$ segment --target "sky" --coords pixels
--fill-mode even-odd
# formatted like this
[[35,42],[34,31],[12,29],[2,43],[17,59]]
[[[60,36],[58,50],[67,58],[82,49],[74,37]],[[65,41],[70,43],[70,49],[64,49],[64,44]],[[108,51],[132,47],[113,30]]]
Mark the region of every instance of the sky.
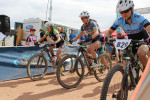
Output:
[[[90,14],[90,18],[95,19],[98,23],[101,29],[101,31],[104,31],[110,28],[116,18],[116,12],[115,14],[116,6],[118,0],[53,0],[52,3],[52,21],[55,22],[61,23],[65,25],[66,25],[81,29],[80,28],[83,23],[79,17],[79,14],[83,11],[88,11]],[[26,19],[31,18],[35,18],[46,19],[46,15],[47,15],[47,19],[49,16],[49,9],[47,14],[46,14],[47,8],[48,0],[0,0],[0,15],[2,14],[6,15],[10,17],[11,28],[13,28],[15,22],[23,22],[25,18]],[[140,8],[150,7],[150,0],[133,0],[133,1],[135,5],[135,9]],[[144,15],[150,22],[150,14],[144,14]]]

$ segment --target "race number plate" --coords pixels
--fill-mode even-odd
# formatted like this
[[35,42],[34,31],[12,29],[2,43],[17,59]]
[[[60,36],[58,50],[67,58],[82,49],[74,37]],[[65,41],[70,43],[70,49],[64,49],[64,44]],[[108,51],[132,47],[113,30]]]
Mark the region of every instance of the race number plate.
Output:
[[119,50],[124,50],[127,46],[128,48],[129,43],[130,45],[131,39],[116,39],[115,46],[115,48]]

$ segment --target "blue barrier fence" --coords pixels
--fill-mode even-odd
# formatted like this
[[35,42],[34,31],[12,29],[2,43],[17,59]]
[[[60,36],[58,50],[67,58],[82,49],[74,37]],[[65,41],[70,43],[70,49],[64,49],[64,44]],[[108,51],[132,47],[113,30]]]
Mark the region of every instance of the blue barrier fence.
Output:
[[[39,47],[26,47],[20,46],[22,47],[0,47],[0,81],[2,81],[14,79],[25,77],[27,77],[27,71],[26,66],[31,56],[33,56],[33,55],[41,52],[42,46],[41,48]],[[72,46],[70,47],[66,46],[62,51],[62,53],[75,53],[75,55],[78,47],[76,46]],[[48,67],[47,73],[54,72],[57,70],[55,69],[54,69],[51,67],[49,69]],[[48,66],[51,66],[49,63],[48,62]],[[46,57],[48,58],[47,54]],[[55,52],[56,54],[56,49]]]
[[[13,79],[25,77],[27,77],[26,65],[28,61],[28,59],[32,56],[37,53],[40,53],[41,48],[31,47],[0,47],[0,81],[3,81]],[[50,69],[49,68],[48,72],[52,72],[54,70]]]

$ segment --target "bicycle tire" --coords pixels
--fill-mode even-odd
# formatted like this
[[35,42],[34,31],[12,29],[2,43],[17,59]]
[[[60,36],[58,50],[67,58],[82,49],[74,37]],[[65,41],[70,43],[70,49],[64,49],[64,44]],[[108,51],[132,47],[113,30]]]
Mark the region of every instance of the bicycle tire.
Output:
[[[85,61],[83,60],[85,60],[83,56],[83,55],[82,53],[79,57],[83,62],[85,70],[84,68],[84,76],[87,76],[88,73],[88,69]],[[77,70],[77,73],[80,77],[80,74]],[[85,71],[86,69],[87,71]]]
[[[28,62],[27,67],[27,73],[29,78],[34,81],[41,80],[46,74],[48,68],[47,59],[42,55],[44,54],[39,53],[41,54],[36,54],[31,57]],[[36,66],[35,65],[34,60],[36,61],[36,57],[37,57],[39,62],[40,58],[42,58],[41,63],[43,65],[39,66]],[[34,69],[36,73],[36,71],[38,71],[37,74],[34,75],[34,73],[33,75]],[[34,68],[33,66],[35,66],[35,67],[35,69]],[[44,60],[45,63],[43,63]],[[31,64],[32,62],[33,64],[34,65]]]
[[[78,86],[82,80],[84,76],[84,67],[83,63],[81,59],[78,59],[78,62],[82,65],[80,66],[81,68],[81,75],[79,75],[81,76],[77,75],[77,71],[75,71],[79,68],[75,68],[79,66],[74,67],[74,61],[70,62],[70,61],[71,60],[75,60],[76,59],[76,55],[70,54],[71,55],[67,55],[62,58],[57,67],[57,69],[56,73],[57,79],[60,85],[64,88],[69,89],[74,88]],[[69,65],[70,63],[70,66],[68,65],[67,64],[65,68],[64,66],[64,62],[65,64],[67,61]],[[69,69],[64,69],[67,68]],[[68,59],[69,59],[70,59],[69,61]],[[63,71],[62,69],[63,67]],[[64,77],[64,81],[63,79]],[[74,81],[75,79],[75,83]],[[70,76],[72,77],[69,77]]]
[[[108,89],[111,81],[114,74],[119,71],[119,73],[120,71],[123,77],[122,81],[124,81],[124,71],[123,66],[119,65],[116,65],[113,67],[112,68],[107,75],[103,84],[102,91],[101,90],[100,100],[107,100],[107,98],[106,98],[108,95]],[[120,92],[121,94],[121,91],[118,91],[118,94]],[[120,100],[122,99],[118,99],[118,98],[115,100]],[[122,89],[122,85],[121,83],[121,87]],[[112,97],[112,96],[111,95],[111,97]],[[123,98],[123,100],[124,100],[124,99]],[[125,98],[125,100],[126,100],[126,99]]]
[[[96,79],[100,82],[103,80],[100,78],[102,74],[106,74],[107,76],[107,74],[112,67],[112,62],[110,57],[106,54],[102,54],[100,55],[99,55],[97,59],[100,64],[99,63],[99,67],[98,65],[95,71],[94,70],[94,75]],[[104,62],[103,64],[101,60],[104,56],[105,58],[106,59],[107,59],[107,63],[109,64],[109,66],[105,66]],[[109,68],[106,68],[107,67]],[[107,70],[109,71],[106,71]],[[104,73],[104,71],[105,71],[105,72]],[[106,61],[106,60],[105,60],[105,61]]]

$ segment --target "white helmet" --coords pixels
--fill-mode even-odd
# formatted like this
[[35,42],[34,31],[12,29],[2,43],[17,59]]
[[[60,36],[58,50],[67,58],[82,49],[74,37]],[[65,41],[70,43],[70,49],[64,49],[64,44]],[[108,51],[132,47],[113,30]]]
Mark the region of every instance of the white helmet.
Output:
[[134,7],[134,4],[132,0],[119,0],[119,1],[116,7],[116,12],[119,12],[127,10]]
[[90,16],[88,12],[89,11],[82,11],[79,16],[80,17],[86,17],[84,16],[89,17]]
[[55,25],[51,22],[46,22],[45,25],[45,27],[50,27]]

